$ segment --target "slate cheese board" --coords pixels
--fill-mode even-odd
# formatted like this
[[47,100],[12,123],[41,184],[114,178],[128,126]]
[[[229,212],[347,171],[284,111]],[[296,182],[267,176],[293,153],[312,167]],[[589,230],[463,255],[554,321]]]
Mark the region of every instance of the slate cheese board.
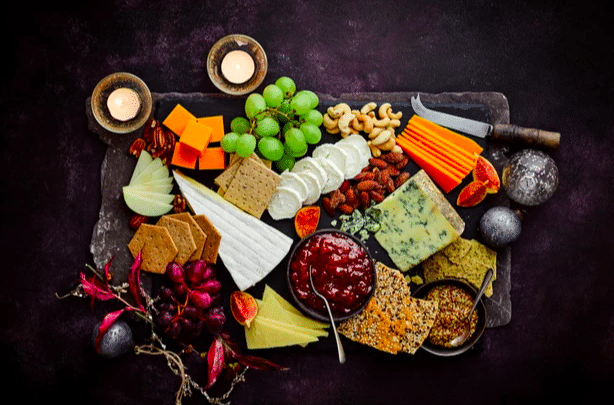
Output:
[[[124,203],[121,188],[128,183],[136,162],[127,152],[131,142],[142,134],[142,129],[123,135],[110,133],[100,126],[93,117],[88,99],[86,105],[89,129],[97,134],[108,147],[101,169],[101,187],[102,199],[99,219],[94,228],[90,247],[96,267],[101,268],[112,256],[115,282],[125,282],[132,258],[126,246],[135,232],[127,224],[132,214]],[[427,107],[489,123],[509,124],[509,107],[504,94],[493,92],[481,93],[445,93],[435,94],[419,93],[422,101]],[[225,132],[229,132],[230,120],[237,116],[244,116],[244,97],[229,96],[224,94],[183,93],[152,93],[154,107],[152,116],[162,121],[176,105],[180,104],[197,117],[224,115]],[[497,279],[493,285],[494,291],[493,296],[484,298],[489,317],[487,328],[506,325],[511,319],[511,247],[497,249]],[[343,94],[336,97],[325,94],[318,94],[320,101],[319,109],[323,114],[329,106],[344,102],[357,109],[372,101],[378,104],[390,102],[394,111],[402,111],[401,130],[414,113],[409,100],[418,92],[398,92],[393,93],[357,93]],[[509,200],[503,190],[495,195],[490,195],[478,206],[470,208],[458,208],[455,203],[458,192],[471,180],[467,177],[462,184],[446,195],[465,223],[465,230],[461,236],[466,239],[480,239],[478,228],[480,218],[487,209],[497,205],[509,206]],[[292,300],[284,279],[288,257],[262,281],[249,290],[259,298],[266,283],[287,299]],[[483,156],[490,160],[500,173],[507,159],[505,154],[508,150],[506,146],[489,140],[472,138],[484,148]],[[292,219],[273,221],[266,211],[262,219],[298,242]],[[220,171],[181,170],[183,173],[214,189],[213,179]],[[394,268],[392,261],[371,235],[365,243],[375,259]],[[339,226],[339,214],[332,218],[323,209],[319,229]],[[236,287],[228,274],[222,281],[228,294]],[[323,129],[322,142],[335,142],[340,136],[327,134]],[[405,170],[414,175],[420,168],[411,161]],[[145,273],[142,278],[145,288],[150,287],[151,279]],[[417,266],[405,275],[421,275],[421,268]],[[307,155],[314,149],[311,145]]]

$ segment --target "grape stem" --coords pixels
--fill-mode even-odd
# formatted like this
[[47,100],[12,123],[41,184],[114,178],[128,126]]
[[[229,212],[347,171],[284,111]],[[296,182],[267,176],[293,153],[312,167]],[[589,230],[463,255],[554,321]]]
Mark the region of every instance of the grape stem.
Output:
[[262,114],[272,113],[281,115],[285,117],[289,122],[291,119],[290,113],[286,113],[282,112],[277,108],[268,107],[263,110],[254,115],[254,116],[250,121],[250,128],[248,132],[248,133],[254,135],[257,139],[262,138],[253,132],[257,124],[258,119],[256,118]]

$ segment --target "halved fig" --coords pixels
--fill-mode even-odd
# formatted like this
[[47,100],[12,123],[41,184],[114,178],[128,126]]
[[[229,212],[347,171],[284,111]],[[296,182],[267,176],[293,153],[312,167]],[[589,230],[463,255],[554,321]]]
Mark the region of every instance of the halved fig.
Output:
[[255,298],[248,293],[240,291],[235,291],[231,294],[230,301],[230,306],[233,316],[238,323],[248,328],[250,327],[252,322],[258,313],[258,306]]
[[482,202],[488,193],[486,184],[483,182],[478,180],[474,180],[462,189],[458,196],[457,201],[457,205],[461,207],[472,207]]
[[492,194],[497,193],[500,188],[500,179],[497,172],[492,163],[482,156],[480,154],[477,158],[476,165],[472,172],[474,181],[480,181],[486,185],[486,189],[487,193]]

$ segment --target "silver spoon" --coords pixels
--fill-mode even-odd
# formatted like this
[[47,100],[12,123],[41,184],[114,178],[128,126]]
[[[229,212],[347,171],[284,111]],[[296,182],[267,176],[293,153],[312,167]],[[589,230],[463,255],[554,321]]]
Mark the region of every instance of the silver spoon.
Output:
[[311,268],[310,266],[309,271],[309,278],[312,289],[315,295],[322,299],[325,303],[334,334],[338,350],[339,362],[342,364],[346,362],[346,358],[342,344],[337,331],[330,306],[327,299],[323,295],[317,291],[313,282]]
[[470,320],[486,288],[492,279],[494,272],[492,268],[486,272],[482,284],[475,298],[474,303],[469,313],[464,322],[465,328],[461,334],[450,341],[450,344],[453,348],[462,344],[470,337],[471,333],[471,324]]

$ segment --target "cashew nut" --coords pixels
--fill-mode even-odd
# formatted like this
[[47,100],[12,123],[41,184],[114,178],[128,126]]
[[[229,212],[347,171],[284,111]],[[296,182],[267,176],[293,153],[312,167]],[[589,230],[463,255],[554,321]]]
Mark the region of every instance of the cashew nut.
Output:
[[348,104],[344,103],[339,103],[333,107],[329,107],[327,110],[328,114],[333,118],[339,118],[344,115],[347,114],[351,113],[351,108]]
[[388,109],[391,109],[391,104],[389,103],[384,103],[379,107],[378,114],[380,119],[383,119],[387,117],[390,118],[388,115]]
[[351,113],[357,116],[361,114],[361,112],[359,110],[353,109],[352,108]]
[[363,123],[363,129],[365,133],[370,134],[372,131],[374,126],[373,123],[372,118],[367,115],[363,114],[359,114],[356,118],[358,121]]
[[390,121],[388,125],[389,127],[396,128],[400,126],[401,124],[400,120],[398,119],[390,119]]
[[337,127],[338,123],[338,118],[334,119],[327,113],[323,115],[323,123],[324,127],[328,129]]
[[390,118],[388,117],[383,118],[378,120],[374,120],[374,125],[378,127],[386,127],[390,122]]
[[380,157],[382,153],[382,152],[377,146],[373,145],[371,141],[368,141],[367,143],[371,151],[372,156],[376,158]]
[[362,107],[360,111],[363,114],[367,114],[373,110],[377,107],[377,104],[374,102],[369,102]]
[[330,134],[336,134],[340,133],[340,130],[338,126],[335,126],[331,128],[326,128],[326,131]]
[[378,136],[373,139],[372,140],[372,144],[379,147],[390,140],[391,138],[391,132],[386,130],[383,130]]
[[355,118],[355,115],[350,112],[348,112],[339,118],[338,126],[341,132],[342,136],[345,134],[345,136],[349,135],[350,131],[349,125],[351,121]]
[[391,150],[391,152],[396,153],[403,153],[403,149],[397,144],[395,144],[395,145]]
[[390,151],[396,146],[396,142],[393,138],[389,138],[386,142],[382,144],[376,145],[380,150],[385,151]]
[[393,113],[391,108],[387,112],[388,117],[392,120],[399,120],[401,119],[403,114],[402,111],[398,111],[397,113]]
[[372,130],[368,135],[370,139],[373,139],[378,136],[381,132],[385,130],[385,128],[381,127],[374,127]]
[[364,123],[363,123],[358,120],[358,115],[357,117],[353,119],[351,123],[351,127],[358,131],[363,131],[364,129]]

